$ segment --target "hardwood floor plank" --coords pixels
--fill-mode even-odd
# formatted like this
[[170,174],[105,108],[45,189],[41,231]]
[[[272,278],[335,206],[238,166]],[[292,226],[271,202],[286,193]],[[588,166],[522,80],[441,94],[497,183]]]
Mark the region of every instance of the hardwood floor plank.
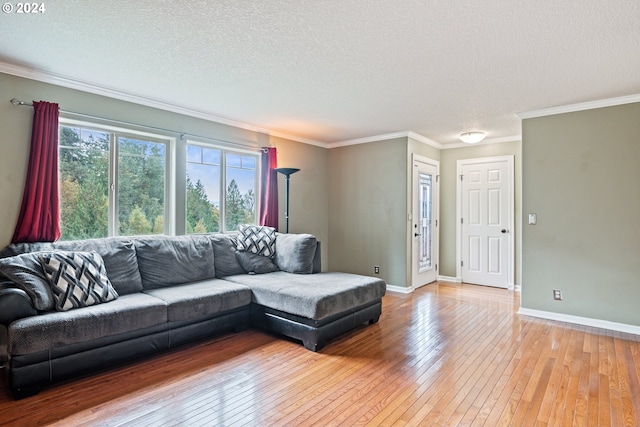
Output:
[[601,425],[640,426],[640,337],[632,335],[517,315],[519,295],[511,291],[463,284],[436,283],[421,288],[408,295],[389,293],[383,300],[383,314],[378,324],[356,329],[333,341],[318,353],[309,352],[299,343],[254,330],[224,335],[89,376],[46,388],[39,395],[19,401],[12,400],[5,388],[0,389],[0,426],[213,426],[361,426],[596,426]]

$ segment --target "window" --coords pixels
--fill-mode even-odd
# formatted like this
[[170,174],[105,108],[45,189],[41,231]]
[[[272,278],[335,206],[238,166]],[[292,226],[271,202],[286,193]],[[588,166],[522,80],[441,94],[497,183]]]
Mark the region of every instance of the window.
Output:
[[237,230],[238,224],[247,223],[255,224],[257,216],[256,191],[258,187],[258,154],[245,152],[233,151],[218,147],[190,142],[187,146],[187,176],[186,180],[187,192],[187,220],[186,229],[187,233],[223,232]]
[[59,155],[62,239],[66,240],[123,235],[161,234],[167,231],[167,190],[169,157],[168,153],[171,140],[160,137],[124,132],[107,128],[63,123],[59,128]]

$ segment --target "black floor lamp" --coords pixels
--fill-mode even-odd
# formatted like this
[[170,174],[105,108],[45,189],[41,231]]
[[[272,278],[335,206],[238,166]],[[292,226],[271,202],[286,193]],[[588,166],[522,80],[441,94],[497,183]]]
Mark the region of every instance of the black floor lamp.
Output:
[[286,208],[285,212],[286,224],[286,234],[289,230],[289,185],[290,175],[299,171],[301,169],[293,168],[276,168],[275,170],[279,173],[283,174],[285,176],[286,186]]

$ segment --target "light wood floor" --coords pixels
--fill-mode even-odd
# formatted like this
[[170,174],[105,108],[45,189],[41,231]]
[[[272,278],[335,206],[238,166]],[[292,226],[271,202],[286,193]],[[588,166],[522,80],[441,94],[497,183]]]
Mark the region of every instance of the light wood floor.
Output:
[[89,426],[198,426],[322,426],[326,425],[417,426],[473,425],[482,426],[640,426],[640,346],[638,336],[542,320],[518,315],[519,295],[507,290],[441,283],[426,286],[409,295],[389,294],[384,298],[382,316],[378,324],[362,328],[332,342],[319,353],[308,352],[302,345],[253,330],[227,335],[103,373],[45,389],[37,396],[19,401],[11,400],[4,386],[0,390],[0,426],[60,425]]

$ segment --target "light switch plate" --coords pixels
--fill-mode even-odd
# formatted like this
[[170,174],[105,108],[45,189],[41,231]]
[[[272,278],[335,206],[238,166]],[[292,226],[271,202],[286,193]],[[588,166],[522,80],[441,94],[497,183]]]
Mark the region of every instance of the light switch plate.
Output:
[[528,224],[531,225],[536,225],[537,223],[537,214],[533,213],[529,213],[528,216]]

